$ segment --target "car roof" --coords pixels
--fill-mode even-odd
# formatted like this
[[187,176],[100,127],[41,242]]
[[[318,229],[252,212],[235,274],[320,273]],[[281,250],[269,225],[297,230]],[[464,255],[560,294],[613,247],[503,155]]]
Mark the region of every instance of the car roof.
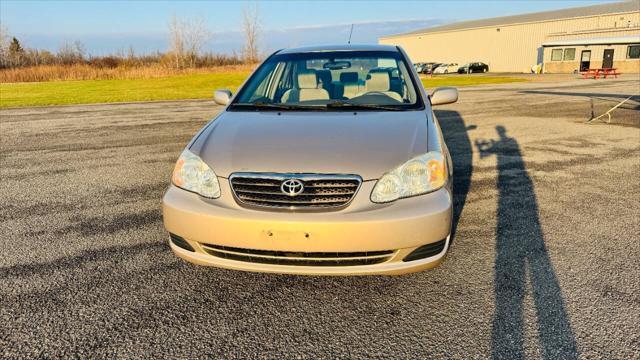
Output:
[[278,54],[290,54],[303,53],[320,52],[343,51],[376,51],[397,52],[399,51],[396,46],[388,45],[381,45],[373,44],[369,45],[363,44],[345,44],[341,45],[331,45],[313,46],[293,48],[289,48],[278,51]]

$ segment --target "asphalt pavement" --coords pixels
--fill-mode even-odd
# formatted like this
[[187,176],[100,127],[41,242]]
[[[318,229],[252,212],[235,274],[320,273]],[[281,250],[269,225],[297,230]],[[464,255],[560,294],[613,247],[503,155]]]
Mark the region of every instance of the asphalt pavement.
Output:
[[562,83],[521,83],[462,89],[459,103],[436,109],[455,163],[456,232],[452,250],[442,265],[429,271],[398,277],[309,277],[247,273],[190,265],[171,254],[162,224],[160,202],[176,158],[194,133],[220,110],[210,100],[11,109],[0,111],[1,160],[0,215],[0,358],[153,358],[460,358],[640,358],[640,175],[640,98],[633,98],[614,113],[615,124],[584,124],[587,120],[639,91],[639,78],[598,80],[573,80]]

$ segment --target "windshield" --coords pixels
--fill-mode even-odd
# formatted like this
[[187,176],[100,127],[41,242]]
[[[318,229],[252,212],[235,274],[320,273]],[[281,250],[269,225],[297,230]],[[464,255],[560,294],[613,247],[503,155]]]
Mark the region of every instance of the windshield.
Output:
[[267,109],[290,110],[310,109],[315,110],[360,108],[365,109],[400,110],[423,107],[416,86],[409,72],[407,64],[398,52],[389,52],[339,51],[273,55],[250,78],[231,104],[231,109]]

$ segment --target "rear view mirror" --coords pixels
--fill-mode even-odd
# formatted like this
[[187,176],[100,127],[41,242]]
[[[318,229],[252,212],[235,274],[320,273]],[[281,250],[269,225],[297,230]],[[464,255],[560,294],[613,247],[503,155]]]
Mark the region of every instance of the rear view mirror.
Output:
[[226,105],[229,103],[232,96],[232,92],[228,90],[224,89],[220,90],[215,90],[214,93],[214,102],[220,105]]
[[458,92],[456,88],[450,87],[441,87],[436,89],[430,97],[432,106],[454,103],[458,100]]

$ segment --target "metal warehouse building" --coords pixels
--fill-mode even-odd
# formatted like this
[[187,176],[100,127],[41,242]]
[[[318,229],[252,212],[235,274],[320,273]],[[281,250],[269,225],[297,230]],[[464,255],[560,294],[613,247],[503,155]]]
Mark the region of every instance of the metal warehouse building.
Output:
[[572,72],[586,68],[613,67],[624,73],[640,73],[640,0],[607,4],[469,21],[418,30],[408,33],[383,37],[378,41],[382,44],[402,45],[414,62],[439,62],[464,64],[470,62],[483,62],[489,65],[490,72],[529,72],[537,64],[543,64],[544,72]]

